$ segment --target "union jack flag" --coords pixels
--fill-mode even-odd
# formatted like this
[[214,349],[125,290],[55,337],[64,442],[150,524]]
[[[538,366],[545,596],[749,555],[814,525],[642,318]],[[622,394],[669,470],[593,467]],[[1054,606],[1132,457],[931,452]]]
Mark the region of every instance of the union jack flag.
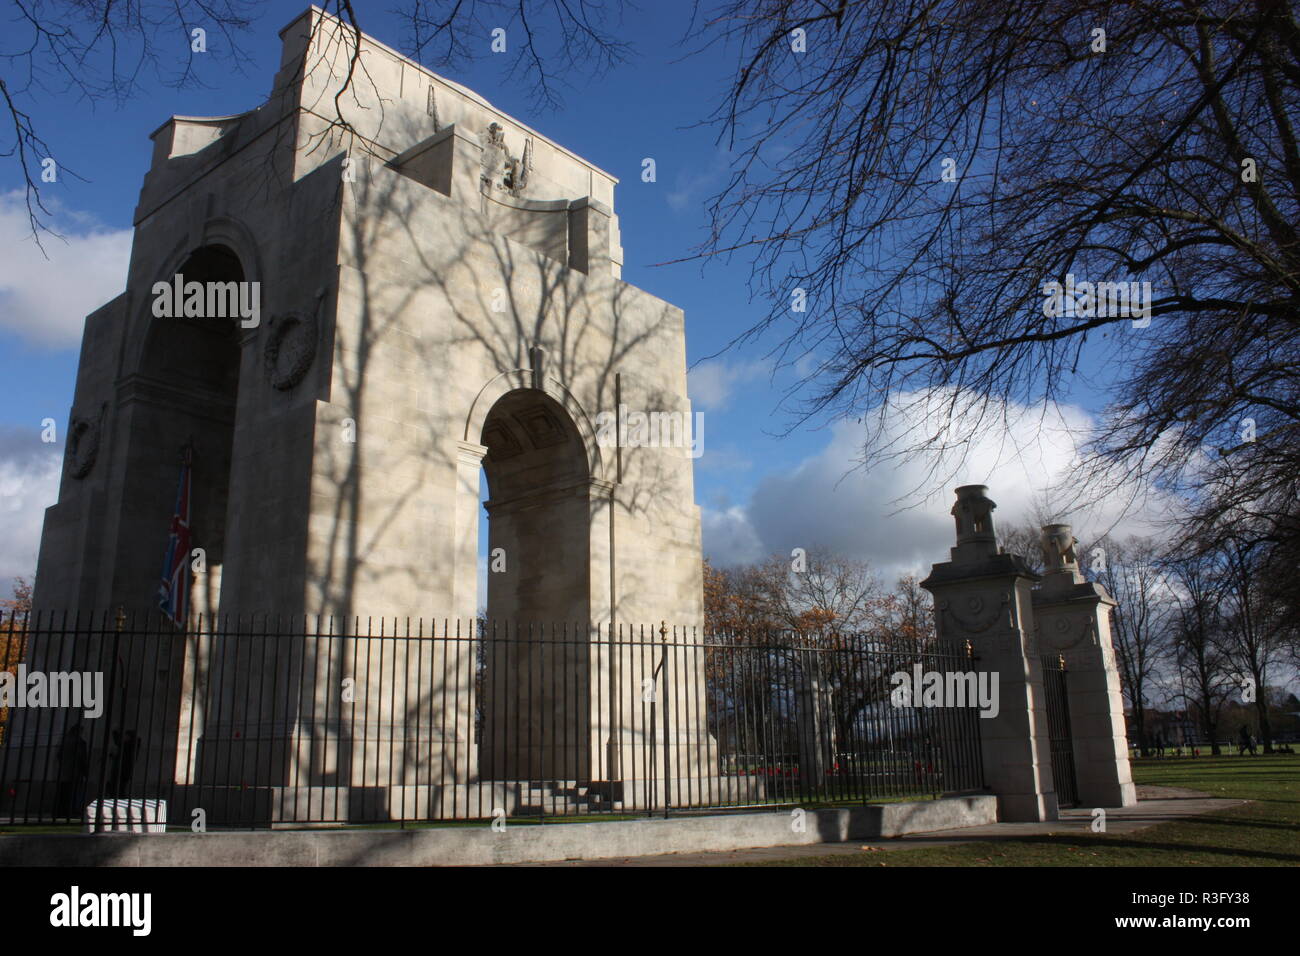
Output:
[[161,580],[158,592],[160,609],[177,627],[184,627],[188,616],[189,594],[189,576],[191,544],[190,506],[192,449],[187,445],[182,454],[180,477]]

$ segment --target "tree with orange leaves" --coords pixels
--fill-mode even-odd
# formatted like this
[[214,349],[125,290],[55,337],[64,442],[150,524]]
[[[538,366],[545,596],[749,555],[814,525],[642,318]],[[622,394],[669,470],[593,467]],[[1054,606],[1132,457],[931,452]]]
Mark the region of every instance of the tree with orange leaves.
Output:
[[[31,610],[32,585],[23,578],[19,577],[14,580],[12,599],[0,599],[0,671],[8,671],[15,674],[24,657],[26,646],[27,617]],[[0,708],[0,744],[3,744],[8,718],[8,708]]]
[[[886,588],[868,564],[838,555],[824,548],[813,548],[793,559],[777,554],[761,563],[721,570],[705,563],[704,580],[706,625],[712,645],[706,658],[709,681],[722,690],[717,699],[721,714],[730,702],[742,707],[748,718],[732,729],[740,752],[748,752],[742,738],[758,729],[789,726],[788,714],[782,713],[780,701],[802,700],[813,686],[827,705],[834,728],[835,751],[852,749],[856,724],[865,710],[888,695],[887,675],[901,665],[902,658],[884,653],[912,654],[931,643],[935,634],[930,599],[913,576],[903,576],[892,589]],[[779,741],[753,742],[754,753],[783,748]]]

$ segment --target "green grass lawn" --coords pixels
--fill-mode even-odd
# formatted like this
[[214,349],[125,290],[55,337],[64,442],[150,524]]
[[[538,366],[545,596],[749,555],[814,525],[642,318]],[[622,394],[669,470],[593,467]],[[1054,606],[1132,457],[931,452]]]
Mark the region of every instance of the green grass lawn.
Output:
[[1133,772],[1136,783],[1194,789],[1215,796],[1249,799],[1252,803],[1194,818],[1158,825],[1127,834],[1094,834],[1082,829],[1083,823],[1072,823],[1070,831],[1019,839],[928,848],[774,861],[751,865],[848,866],[1300,866],[1300,756],[1272,755],[1255,757],[1232,756],[1133,761]]

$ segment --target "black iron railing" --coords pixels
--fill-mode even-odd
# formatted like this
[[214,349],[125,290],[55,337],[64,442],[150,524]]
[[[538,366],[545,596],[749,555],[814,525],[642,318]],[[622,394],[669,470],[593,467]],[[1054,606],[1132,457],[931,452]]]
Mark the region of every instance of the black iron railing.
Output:
[[1040,656],[1049,734],[1049,748],[1054,785],[1059,805],[1063,807],[1074,807],[1079,803],[1076,767],[1069,709],[1068,674],[1063,654],[1049,654]]
[[970,706],[912,707],[890,698],[895,673],[969,671],[974,663],[964,650],[850,634],[777,632],[712,634],[668,625],[525,625],[468,620],[250,618],[201,622],[185,633],[155,616],[43,614],[10,617],[5,626],[24,635],[22,665],[10,661],[10,687],[24,696],[8,709],[0,755],[0,825],[83,823],[100,829],[162,808],[171,827],[248,827],[681,812],[784,805],[823,805],[968,791],[983,787],[977,710]]

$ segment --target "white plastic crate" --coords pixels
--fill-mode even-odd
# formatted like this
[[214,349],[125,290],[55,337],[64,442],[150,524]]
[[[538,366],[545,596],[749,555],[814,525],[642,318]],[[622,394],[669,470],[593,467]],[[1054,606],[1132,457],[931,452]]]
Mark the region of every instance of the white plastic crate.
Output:
[[[167,804],[166,800],[146,799],[119,799],[103,800],[103,816],[100,832],[128,832],[165,833],[167,820]],[[84,825],[85,832],[95,832],[96,821],[98,817],[100,801],[93,801],[85,808]]]

